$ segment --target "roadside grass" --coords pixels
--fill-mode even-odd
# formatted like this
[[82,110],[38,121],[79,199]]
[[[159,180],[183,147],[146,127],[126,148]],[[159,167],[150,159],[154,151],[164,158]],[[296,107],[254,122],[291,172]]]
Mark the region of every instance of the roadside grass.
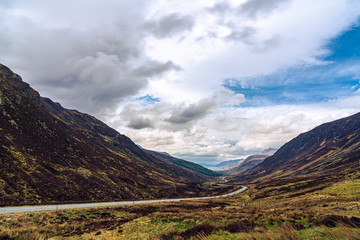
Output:
[[320,182],[315,179],[295,179],[281,183],[265,183],[253,185],[244,193],[222,199],[202,200],[171,203],[164,203],[85,209],[79,209],[6,215],[0,215],[0,240],[10,239],[51,239],[55,240],[66,239],[74,240],[87,239],[99,240],[112,239],[149,239],[153,240],[186,239],[219,240],[245,239],[360,239],[360,212],[358,208],[360,201],[360,182],[359,175],[355,174],[330,185],[327,177]]

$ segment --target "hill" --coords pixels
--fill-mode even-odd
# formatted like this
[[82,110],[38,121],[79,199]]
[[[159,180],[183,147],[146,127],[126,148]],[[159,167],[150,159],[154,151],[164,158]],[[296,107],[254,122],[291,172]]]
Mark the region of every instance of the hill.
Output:
[[245,160],[243,159],[235,159],[237,160],[232,160],[220,162],[220,163],[216,165],[216,167],[224,169],[231,168],[243,162]]
[[227,169],[237,165],[241,163],[245,159],[237,159],[233,160],[223,161],[217,164],[214,164],[200,163],[203,167],[208,168],[215,171],[219,171],[219,172]]
[[198,164],[181,159],[176,158],[167,153],[162,152],[158,152],[149,150],[146,150],[144,151],[152,155],[158,159],[162,160],[166,162],[172,163],[174,164],[188,169],[205,175],[214,177],[217,176],[221,176],[221,174],[219,173],[206,168]]
[[209,179],[209,177],[176,165],[164,162],[145,152],[135,145],[131,140],[90,115],[67,109],[47,98],[40,97],[39,93],[33,89],[7,67],[0,65],[0,205],[32,203],[91,201],[108,201],[126,199],[134,199],[199,195],[202,189],[197,184]]
[[263,154],[258,154],[252,155],[248,157],[243,161],[239,164],[234,166],[234,167],[227,169],[227,173],[232,174],[237,174],[253,168],[262,162],[268,157],[274,154],[274,153],[273,149],[272,151],[261,153]]
[[296,178],[319,179],[321,175],[323,180],[329,181],[330,177],[333,181],[341,179],[347,174],[352,173],[359,170],[360,150],[360,113],[354,115],[318,126],[312,130],[301,134],[281,147],[273,156],[267,158],[256,167],[243,173],[236,177],[237,180],[250,182],[278,181],[282,179]]

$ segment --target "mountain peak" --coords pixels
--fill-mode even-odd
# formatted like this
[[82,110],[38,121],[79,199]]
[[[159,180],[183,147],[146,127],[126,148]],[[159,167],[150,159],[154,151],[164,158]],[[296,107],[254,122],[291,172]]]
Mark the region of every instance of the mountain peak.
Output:
[[0,92],[1,100],[0,104],[4,105],[6,103],[21,102],[22,97],[26,97],[38,103],[39,103],[40,99],[40,94],[32,88],[30,86],[28,83],[23,82],[21,77],[13,72],[7,67],[1,64],[0,65]]

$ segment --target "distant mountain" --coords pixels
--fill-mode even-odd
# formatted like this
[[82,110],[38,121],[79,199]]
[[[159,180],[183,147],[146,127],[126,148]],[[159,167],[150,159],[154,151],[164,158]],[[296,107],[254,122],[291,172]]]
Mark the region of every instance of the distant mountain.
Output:
[[272,153],[272,154],[276,152],[278,150],[275,148],[269,148],[264,150],[263,149],[262,154],[267,153]]
[[239,164],[236,165],[226,170],[228,171],[225,171],[229,174],[237,174],[243,172],[252,168],[256,166],[262,162],[268,157],[274,154],[274,150],[272,149],[267,149],[265,152],[264,150],[262,154],[258,154],[252,155],[247,158]]
[[235,160],[230,160],[221,162],[217,164],[214,164],[200,163],[201,166],[208,168],[215,171],[222,171],[228,168],[232,167],[242,161],[244,160],[242,159],[237,159]]
[[44,98],[7,67],[0,65],[0,205],[31,203],[60,202],[89,201],[108,201],[126,199],[133,199],[186,196],[197,195],[202,191],[198,184],[209,179],[209,176],[163,161],[143,151],[128,138],[91,116],[77,111],[63,108],[59,103],[55,103],[48,98]]
[[268,181],[275,179],[280,179],[321,175],[327,175],[335,177],[346,175],[359,170],[360,150],[360,113],[335,121],[323,124],[308,132],[300,134],[300,135],[284,145],[272,156],[267,158],[257,166],[240,174],[235,180],[248,182],[251,181],[257,182]]
[[196,172],[199,173],[209,176],[221,176],[221,174],[213,171],[202,166],[198,164],[181,159],[176,158],[165,152],[159,152],[148,150],[146,150],[144,151],[152,155],[158,159],[162,160],[169,163],[173,163],[174,164]]
[[219,163],[219,164],[216,165],[216,167],[224,169],[230,168],[238,164],[243,161],[245,160],[243,159],[237,159],[233,160],[225,161]]

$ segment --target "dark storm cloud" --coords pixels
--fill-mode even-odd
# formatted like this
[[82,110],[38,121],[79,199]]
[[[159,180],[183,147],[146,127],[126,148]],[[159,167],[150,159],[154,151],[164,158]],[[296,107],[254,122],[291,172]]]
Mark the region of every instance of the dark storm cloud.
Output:
[[193,104],[189,106],[184,109],[176,109],[172,114],[166,121],[175,124],[184,124],[194,120],[200,119],[209,113],[211,109],[215,106],[215,102],[210,100],[203,100],[196,104]]
[[[145,21],[142,9],[146,7],[146,2],[138,0],[133,2],[109,0],[110,8],[97,2],[90,2],[86,9],[82,9],[84,1],[74,3],[67,1],[52,4],[40,0],[31,5],[26,1],[19,1],[8,8],[0,8],[6,17],[6,21],[0,22],[0,29],[2,33],[0,39],[0,61],[12,68],[43,95],[60,102],[65,106],[96,114],[100,109],[111,108],[124,99],[135,94],[140,90],[146,87],[150,78],[156,77],[172,70],[181,70],[171,61],[163,62],[155,61],[148,57],[144,50],[144,35],[142,29]],[[174,15],[160,20],[158,27],[158,34],[174,33],[170,26],[178,24],[177,30],[187,28],[190,23],[187,17]],[[69,8],[67,19],[57,12],[56,9]],[[20,14],[23,10],[25,15],[11,14],[20,8]],[[166,20],[170,21],[167,26]],[[46,17],[47,21],[43,21]]]
[[195,23],[193,18],[192,16],[184,15],[186,16],[175,13],[162,17],[161,19],[151,20],[145,24],[145,28],[148,32],[152,33],[155,37],[160,38],[172,37],[173,36],[184,31],[188,31],[192,29]]

